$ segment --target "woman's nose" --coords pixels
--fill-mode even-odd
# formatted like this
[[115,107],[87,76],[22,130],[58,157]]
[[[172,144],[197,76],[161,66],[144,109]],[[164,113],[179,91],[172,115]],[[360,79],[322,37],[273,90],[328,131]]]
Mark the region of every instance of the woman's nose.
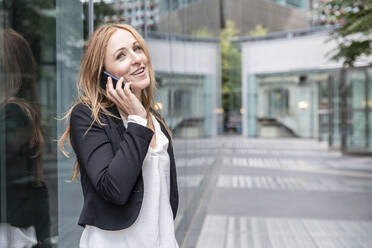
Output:
[[133,63],[139,63],[141,59],[141,56],[138,54],[134,52],[131,52],[132,62]]

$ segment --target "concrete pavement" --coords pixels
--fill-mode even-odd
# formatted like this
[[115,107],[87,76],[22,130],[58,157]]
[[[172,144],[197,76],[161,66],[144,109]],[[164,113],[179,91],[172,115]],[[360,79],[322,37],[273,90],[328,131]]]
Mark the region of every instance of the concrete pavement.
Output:
[[240,137],[220,137],[215,139],[175,140],[175,150],[180,188],[181,207],[177,221],[177,237],[183,248],[195,247],[200,248],[224,247],[245,248],[336,247],[372,247],[372,164],[372,157],[356,157],[343,155],[336,151],[329,151],[325,145],[314,140],[290,139],[248,139]]

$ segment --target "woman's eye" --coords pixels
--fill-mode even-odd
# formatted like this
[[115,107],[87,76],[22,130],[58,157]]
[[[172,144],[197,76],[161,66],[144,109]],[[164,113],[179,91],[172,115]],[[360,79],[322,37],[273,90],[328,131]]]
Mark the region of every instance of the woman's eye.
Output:
[[142,47],[138,46],[135,46],[134,49],[134,51],[137,51],[142,50]]
[[116,59],[120,59],[124,57],[125,55],[123,53],[119,53],[116,58]]

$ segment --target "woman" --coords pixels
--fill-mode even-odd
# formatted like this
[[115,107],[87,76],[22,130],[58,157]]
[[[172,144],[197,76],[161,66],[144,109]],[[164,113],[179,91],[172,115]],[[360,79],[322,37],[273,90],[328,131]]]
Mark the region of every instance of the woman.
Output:
[[[174,222],[178,206],[178,194],[175,163],[170,132],[164,122],[154,110],[155,78],[147,47],[142,37],[130,25],[110,24],[98,28],[90,38],[81,64],[78,81],[79,97],[64,117],[70,119],[69,125],[59,141],[60,148],[64,152],[63,147],[64,141],[68,136],[77,158],[77,168],[74,178],[80,171],[84,200],[84,205],[78,224],[85,227],[80,242],[80,247],[142,247],[167,247],[171,248],[178,247],[175,237]],[[100,81],[103,70],[120,79],[114,88],[112,77],[107,77],[107,85],[100,86]]]

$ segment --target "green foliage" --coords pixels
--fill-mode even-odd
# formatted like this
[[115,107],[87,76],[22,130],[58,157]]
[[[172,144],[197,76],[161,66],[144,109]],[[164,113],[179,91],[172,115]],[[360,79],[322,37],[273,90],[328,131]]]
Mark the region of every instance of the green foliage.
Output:
[[226,115],[228,115],[233,112],[240,112],[241,102],[240,90],[241,86],[241,53],[238,46],[230,41],[237,38],[239,31],[236,27],[234,22],[230,20],[227,20],[225,29],[221,30],[220,37],[221,43],[221,60],[222,82],[222,106]]
[[[95,2],[94,4],[95,24],[94,22],[95,27],[99,26],[104,23],[107,22],[113,21],[112,18],[114,15],[118,15],[119,16],[123,14],[116,11],[115,11],[111,5],[112,4],[105,3],[105,2],[101,0],[100,2]],[[115,20],[117,22],[121,20]]]
[[339,44],[337,49],[331,51],[332,54],[331,59],[336,60],[343,60],[344,66],[348,66],[352,67],[358,58],[364,55],[369,56],[372,51],[372,41],[371,37],[372,31],[372,0],[355,1],[349,0],[330,0],[324,2],[320,9],[322,24],[340,24],[342,25],[331,32],[330,40],[334,40]]
[[[108,23],[113,22],[118,23],[124,21],[122,18],[123,14],[118,11],[115,10],[110,3],[106,3],[105,1],[101,0],[99,1],[94,1],[94,29],[105,23]],[[88,21],[89,2],[87,1],[83,2],[84,16],[85,14],[84,23],[84,36],[86,39],[89,35],[88,32],[89,26]],[[113,19],[114,15],[120,17],[117,19]]]
[[264,36],[268,33],[269,29],[268,28],[264,28],[261,24],[259,24],[255,26],[255,29],[251,30],[248,34],[248,36]]
[[[56,58],[55,57],[56,51],[55,53],[56,36],[55,31],[56,24],[55,1],[51,0],[46,0],[24,1],[19,0],[15,1],[10,1],[8,0],[3,2],[4,13],[8,14],[3,17],[8,22],[6,26],[12,27],[17,32],[21,34],[29,44],[38,65],[45,63],[54,63]],[[50,49],[48,55],[45,51],[44,47],[48,47]],[[41,68],[39,65],[38,70]]]
[[208,27],[203,27],[201,28],[196,30],[192,32],[192,36],[202,38],[209,38],[213,37],[213,34],[209,32],[210,31],[206,28]]

